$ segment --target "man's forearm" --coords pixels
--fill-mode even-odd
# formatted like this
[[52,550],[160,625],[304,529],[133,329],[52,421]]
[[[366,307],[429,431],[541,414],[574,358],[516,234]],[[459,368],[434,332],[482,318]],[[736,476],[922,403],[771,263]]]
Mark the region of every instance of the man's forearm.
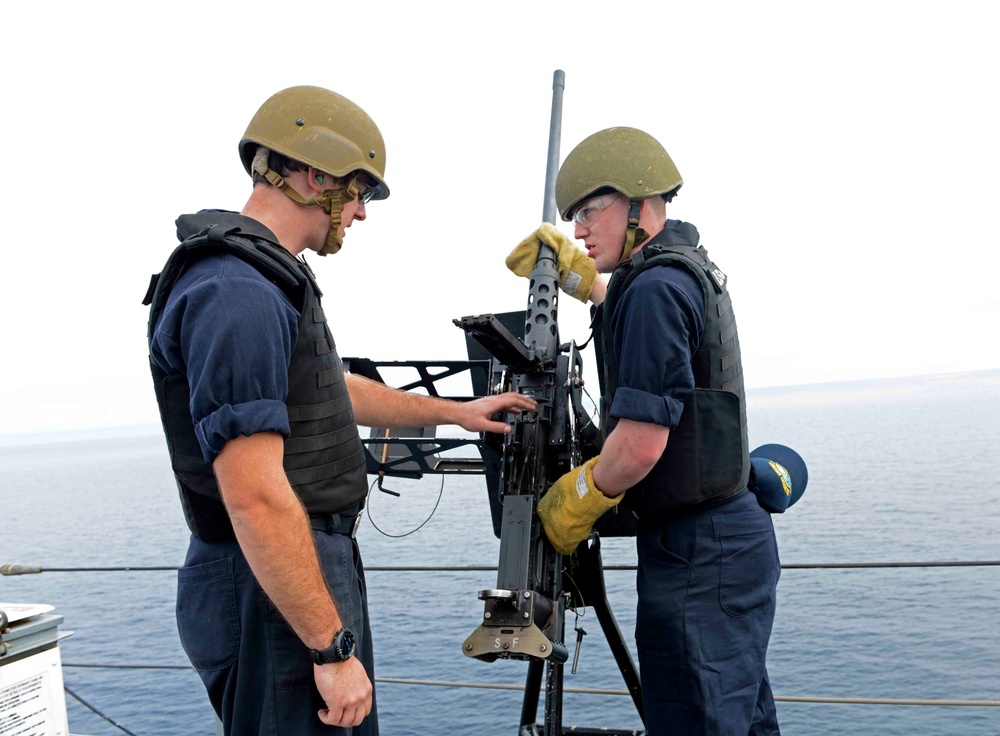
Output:
[[622,419],[607,438],[600,454],[600,458],[593,470],[594,483],[606,496],[613,497],[627,490],[643,479],[653,468],[665,449],[669,435],[669,429],[658,425]]
[[593,305],[598,306],[602,304],[606,297],[607,286],[608,284],[606,275],[599,274],[594,283],[589,300]]
[[213,466],[239,543],[256,578],[272,602],[306,645],[311,648],[320,649],[327,647],[342,624],[319,564],[307,515],[287,481],[282,464],[283,439],[277,434],[260,434],[249,437],[242,436],[227,443]]
[[383,427],[426,426],[458,423],[456,402],[397,390],[358,375],[346,374],[346,380],[357,423],[367,427]]

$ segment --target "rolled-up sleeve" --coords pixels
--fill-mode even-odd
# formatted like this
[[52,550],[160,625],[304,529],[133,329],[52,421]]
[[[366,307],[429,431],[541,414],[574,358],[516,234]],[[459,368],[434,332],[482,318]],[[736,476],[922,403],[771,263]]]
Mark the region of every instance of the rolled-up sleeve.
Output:
[[623,294],[612,316],[613,346],[619,369],[619,382],[610,412],[613,418],[626,419],[674,428],[679,424],[685,401],[695,388],[691,360],[699,344],[704,325],[704,303],[700,285],[694,276],[681,267],[656,267],[641,273]]
[[229,258],[220,273],[188,285],[178,282],[174,292],[181,290],[179,297],[167,306],[154,335],[153,356],[167,371],[186,374],[190,390],[190,408],[196,435],[206,462],[211,464],[229,440],[262,432],[276,432],[287,438],[290,433],[287,409],[288,371],[298,334],[298,313],[280,291],[245,264]]

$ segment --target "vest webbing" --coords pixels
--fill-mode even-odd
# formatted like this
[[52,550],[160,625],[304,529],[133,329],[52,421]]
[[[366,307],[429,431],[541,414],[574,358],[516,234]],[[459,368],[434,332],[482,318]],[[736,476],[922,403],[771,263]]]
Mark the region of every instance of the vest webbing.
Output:
[[[642,516],[652,516],[684,510],[699,504],[717,502],[736,495],[746,487],[750,471],[745,398],[738,336],[726,276],[709,258],[702,246],[667,244],[654,238],[613,273],[604,302],[596,317],[601,343],[599,367],[603,376],[602,427],[606,437],[618,422],[609,415],[619,381],[619,370],[614,352],[611,319],[620,297],[639,274],[652,267],[679,266],[687,269],[699,280],[704,298],[705,326],[691,363],[696,389],[686,401],[679,424],[671,430],[664,454],[647,476],[628,492],[623,502]],[[640,313],[631,315],[632,319],[642,319]]]
[[[341,363],[320,302],[321,293],[308,266],[277,245],[242,233],[235,227],[212,226],[188,238],[178,246],[159,275],[155,276],[144,303],[151,304],[148,332],[150,340],[173,285],[195,260],[211,253],[226,252],[240,257],[282,290],[299,313],[298,334],[289,369],[289,386],[286,401],[291,435],[285,440],[283,464],[290,484],[310,514],[337,513],[363,500],[367,490],[365,455],[357,429]],[[150,357],[150,364],[167,444],[186,519],[193,534],[206,542],[233,538],[232,527],[221,500],[219,489],[210,465],[204,459],[196,437],[190,409],[190,388],[185,374],[168,374]]]

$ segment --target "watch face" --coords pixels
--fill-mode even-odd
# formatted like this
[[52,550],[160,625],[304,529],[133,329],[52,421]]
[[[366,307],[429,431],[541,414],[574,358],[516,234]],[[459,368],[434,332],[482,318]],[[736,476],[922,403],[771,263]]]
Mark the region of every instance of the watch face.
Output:
[[322,650],[310,650],[310,656],[315,664],[320,665],[342,662],[347,660],[354,655],[356,642],[354,634],[348,629],[342,628],[335,636],[330,646]]
[[345,628],[340,630],[335,638],[333,643],[340,661],[345,661],[351,657],[354,653],[356,643],[354,633]]

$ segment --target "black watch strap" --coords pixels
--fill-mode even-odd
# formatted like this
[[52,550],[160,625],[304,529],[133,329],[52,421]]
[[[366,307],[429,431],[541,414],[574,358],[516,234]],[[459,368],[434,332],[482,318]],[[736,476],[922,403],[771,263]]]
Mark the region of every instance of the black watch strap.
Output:
[[330,646],[322,650],[309,649],[313,664],[320,665],[347,661],[355,653],[355,636],[348,628],[341,628],[335,635]]

